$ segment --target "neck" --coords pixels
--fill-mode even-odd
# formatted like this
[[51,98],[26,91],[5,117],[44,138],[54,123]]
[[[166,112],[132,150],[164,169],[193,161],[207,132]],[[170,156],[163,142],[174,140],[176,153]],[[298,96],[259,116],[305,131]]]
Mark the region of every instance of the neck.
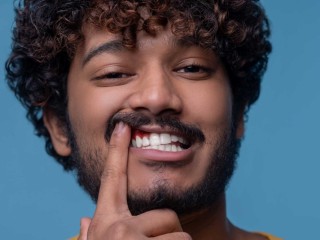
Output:
[[184,231],[190,234],[193,240],[213,240],[211,239],[227,240],[234,239],[232,238],[234,228],[232,224],[228,220],[226,214],[226,206],[225,195],[223,194],[214,205],[209,208],[187,215],[179,217],[181,224]]

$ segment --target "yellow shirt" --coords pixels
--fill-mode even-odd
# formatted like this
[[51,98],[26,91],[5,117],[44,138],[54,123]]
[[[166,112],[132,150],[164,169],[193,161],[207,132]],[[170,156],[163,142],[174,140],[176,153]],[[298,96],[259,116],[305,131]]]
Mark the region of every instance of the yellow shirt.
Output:
[[[283,240],[283,239],[273,236],[267,233],[260,233],[258,234],[262,235],[266,237],[270,240]],[[75,237],[74,237],[68,240],[77,240],[78,238],[78,236],[77,236]]]
[[283,240],[283,239],[273,236],[267,233],[262,233],[260,232],[259,234],[264,236],[268,238],[270,240]]

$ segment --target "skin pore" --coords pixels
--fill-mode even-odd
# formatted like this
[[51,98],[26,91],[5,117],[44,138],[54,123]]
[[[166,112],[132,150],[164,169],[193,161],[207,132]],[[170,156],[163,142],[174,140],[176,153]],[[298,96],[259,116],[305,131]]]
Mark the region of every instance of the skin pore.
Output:
[[[75,142],[71,145],[68,137],[52,114],[47,113],[45,118],[55,149],[59,154],[67,156],[72,153],[76,144],[83,172],[90,183],[86,187],[94,199],[98,197],[97,210],[93,220],[96,224],[101,218],[103,212],[110,212],[110,207],[105,207],[105,200],[113,196],[106,188],[114,188],[119,186],[110,186],[111,182],[108,175],[109,184],[103,180],[106,172],[111,175],[105,168],[114,169],[120,168],[117,164],[114,150],[121,144],[122,154],[126,156],[125,191],[148,198],[158,189],[181,195],[189,189],[200,184],[207,174],[210,167],[219,165],[216,155],[221,155],[221,145],[231,146],[230,139],[239,140],[243,134],[243,120],[234,122],[232,93],[228,77],[222,63],[213,51],[203,49],[197,46],[183,45],[166,29],[159,32],[155,38],[142,32],[138,33],[137,48],[132,50],[123,48],[118,36],[87,25],[84,28],[84,42],[78,47],[70,69],[68,80],[68,109],[69,127]],[[192,125],[204,134],[204,141],[195,141],[180,152],[168,152],[133,147],[130,142],[135,130],[128,121],[121,131],[117,127],[109,143],[106,139],[107,124],[110,119],[118,114],[129,114],[136,113],[151,118],[151,123],[138,125],[139,130],[149,133],[161,133],[182,134],[173,127],[159,125],[155,119],[162,117],[178,119],[184,124]],[[266,239],[259,235],[243,231],[233,226],[226,217],[225,196],[222,190],[212,204],[189,214],[180,214],[177,231],[181,231],[180,227],[194,239],[217,239],[221,240]],[[115,202],[119,202],[126,213],[126,196],[115,196]],[[102,179],[99,196],[94,196],[99,188],[100,179]],[[149,213],[161,214],[156,210]],[[136,217],[142,218],[147,212]]]

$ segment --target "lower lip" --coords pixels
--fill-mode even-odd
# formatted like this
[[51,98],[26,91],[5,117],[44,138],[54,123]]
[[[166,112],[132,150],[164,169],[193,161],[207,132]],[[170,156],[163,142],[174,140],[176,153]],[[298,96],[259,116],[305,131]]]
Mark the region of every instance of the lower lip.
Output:
[[164,151],[149,149],[136,148],[132,147],[131,146],[130,150],[132,154],[136,155],[140,158],[151,161],[168,162],[176,162],[189,160],[193,152],[190,148],[175,152]]

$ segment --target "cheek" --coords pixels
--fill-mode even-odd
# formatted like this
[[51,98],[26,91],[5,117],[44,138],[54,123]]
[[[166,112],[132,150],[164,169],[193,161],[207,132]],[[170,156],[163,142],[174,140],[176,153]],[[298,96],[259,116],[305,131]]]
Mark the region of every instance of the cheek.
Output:
[[[106,88],[102,88],[91,86],[88,84],[74,84],[74,86],[70,83],[68,94],[69,92],[68,108],[69,116],[72,126],[77,129],[80,134],[85,133],[90,136],[95,135],[99,136],[99,141],[104,140],[104,134],[100,134],[105,132],[108,120],[120,109],[124,102],[125,96],[117,91],[111,91]],[[83,135],[78,137],[84,137]],[[91,139],[94,140],[95,138]]]
[[208,81],[200,84],[196,84],[188,89],[184,97],[186,110],[188,115],[193,116],[194,120],[193,121],[200,125],[204,130],[208,130],[213,127],[219,127],[228,126],[232,119],[232,96],[231,91],[229,85],[226,81]]

